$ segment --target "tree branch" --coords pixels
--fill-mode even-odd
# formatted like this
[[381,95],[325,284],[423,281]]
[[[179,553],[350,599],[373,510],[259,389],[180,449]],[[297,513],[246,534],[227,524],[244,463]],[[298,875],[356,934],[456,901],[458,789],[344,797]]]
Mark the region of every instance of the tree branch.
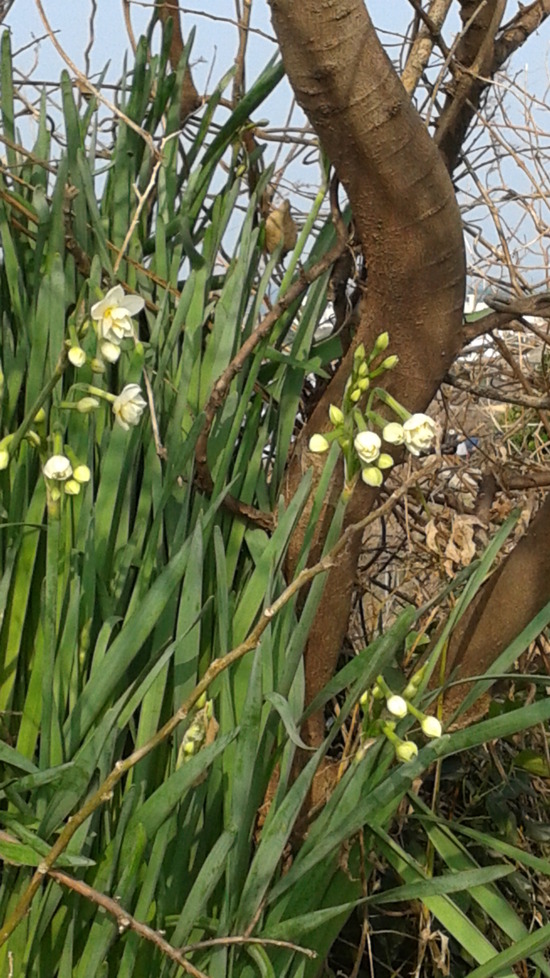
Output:
[[[161,0],[155,5],[158,19],[165,25],[172,19],[172,35],[169,56],[171,67],[175,73],[178,69],[180,60],[185,47],[181,25],[179,6],[177,0],[171,3],[166,0]],[[185,68],[180,97],[180,122],[182,126],[188,116],[192,114],[201,104],[202,100],[194,84],[190,68],[188,63]]]

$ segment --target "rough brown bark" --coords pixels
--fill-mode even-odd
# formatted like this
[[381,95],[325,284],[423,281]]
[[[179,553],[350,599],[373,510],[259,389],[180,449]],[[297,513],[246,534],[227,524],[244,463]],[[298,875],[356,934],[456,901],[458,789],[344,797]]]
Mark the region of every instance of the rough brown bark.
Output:
[[[291,495],[312,458],[306,449],[310,435],[327,427],[328,405],[340,403],[356,345],[362,341],[368,349],[378,332],[389,330],[392,351],[401,359],[387,386],[412,411],[425,409],[460,347],[465,274],[461,221],[451,182],[440,156],[380,44],[362,0],[301,0],[271,0],[272,17],[288,75],[297,99],[311,121],[348,194],[368,269],[367,292],[354,342],[303,432],[288,473],[286,492]],[[328,578],[325,599],[314,624],[306,652],[306,680],[308,701],[322,687],[333,672],[347,625],[360,540],[355,540],[342,556],[338,567]],[[362,486],[357,489],[348,509],[349,522],[368,510],[377,496]],[[321,715],[311,719],[303,736],[315,744],[323,734]],[[302,538],[298,531],[288,560],[291,573]]]

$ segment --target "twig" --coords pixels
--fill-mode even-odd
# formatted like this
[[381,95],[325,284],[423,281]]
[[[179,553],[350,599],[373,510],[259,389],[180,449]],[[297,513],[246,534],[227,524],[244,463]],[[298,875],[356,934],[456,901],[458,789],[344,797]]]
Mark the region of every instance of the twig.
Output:
[[252,0],[243,0],[243,6],[242,15],[239,19],[239,44],[235,62],[235,74],[233,82],[232,100],[233,108],[237,105],[243,94],[245,78],[245,57],[249,33],[252,4]]
[[183,956],[183,952],[169,944],[161,934],[145,924],[137,920],[115,900],[101,893],[82,881],[76,879],[63,872],[52,869],[47,873],[50,877],[60,884],[70,889],[103,909],[114,917],[121,935],[127,930],[132,930],[142,938],[151,942],[167,957],[176,963],[188,974],[196,978],[208,978],[208,976],[193,965]]
[[129,0],[122,0],[123,10],[123,15],[126,29],[133,52],[135,56],[137,52],[137,45],[131,21],[131,16]]
[[135,183],[134,190],[138,199],[138,203],[133,217],[123,242],[117,255],[113,268],[114,274],[116,275],[126,249],[129,243],[138,221],[141,213],[149,197],[155,186],[158,173],[162,163],[162,156],[166,143],[181,134],[177,131],[162,139],[159,148],[156,161],[153,168],[149,182],[142,195]]
[[163,444],[160,436],[160,432],[154,400],[154,396],[151,383],[146,369],[144,367],[143,372],[143,377],[145,385],[148,403],[151,423],[151,427],[157,456],[163,460],[167,460],[167,451]]
[[[349,978],[357,978],[362,962],[363,957],[368,940],[369,942],[369,960],[371,956],[370,951],[370,929],[368,909],[367,905],[363,905],[363,909],[360,940],[357,948],[353,968]],[[367,879],[365,869],[365,856],[364,833],[362,828],[359,832],[360,866],[360,875],[362,896],[365,900],[368,894],[367,885]]]
[[379,518],[390,512],[398,501],[441,460],[434,455],[420,470],[413,473],[389,496],[387,500],[357,523],[349,525],[333,548],[315,564],[301,571],[272,604],[264,609],[259,620],[246,639],[223,657],[213,661],[200,681],[181,706],[153,737],[123,760],[118,761],[99,787],[66,823],[56,841],[37,868],[11,914],[0,931],[0,947],[4,945],[16,928],[26,915],[46,875],[50,873],[59,857],[66,849],[78,829],[95,811],[112,798],[115,787],[128,771],[170,737],[218,676],[257,647],[264,632],[278,613],[302,588],[319,575],[328,572],[336,563],[338,556],[353,537]]
[[89,77],[91,70],[90,59],[95,39],[95,20],[97,12],[97,0],[91,0],[91,10],[89,20],[89,40],[84,52],[85,73],[86,77]]
[[[168,9],[177,10],[182,14],[191,15],[204,18],[216,22],[226,23],[238,27],[239,23],[234,18],[213,14],[204,10],[183,7],[175,2],[172,4],[166,3],[165,5]],[[249,32],[256,35],[277,45],[277,39],[272,35],[258,28],[249,28]],[[126,2],[138,6],[149,8],[158,5],[148,0],[126,0]]]
[[209,939],[189,945],[184,946],[180,952],[186,954],[196,950],[206,949],[211,947],[252,944],[283,948],[303,954],[312,959],[318,958],[317,952],[311,949],[287,941],[265,938],[257,938],[245,936],[232,936]]
[[452,387],[457,390],[471,395],[478,398],[499,402],[508,403],[523,407],[530,409],[539,410],[550,409],[550,399],[547,397],[539,397],[523,395],[511,395],[507,394],[502,391],[484,387],[480,388],[470,384],[464,383],[460,383],[452,374],[447,374],[443,381],[443,383]]

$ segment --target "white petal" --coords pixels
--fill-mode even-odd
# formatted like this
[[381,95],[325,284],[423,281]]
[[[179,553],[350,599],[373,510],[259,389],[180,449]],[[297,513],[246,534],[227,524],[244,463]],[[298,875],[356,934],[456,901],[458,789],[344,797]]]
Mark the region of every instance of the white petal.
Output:
[[135,295],[126,295],[123,302],[121,303],[128,312],[130,316],[135,316],[145,307],[145,301],[142,297]]

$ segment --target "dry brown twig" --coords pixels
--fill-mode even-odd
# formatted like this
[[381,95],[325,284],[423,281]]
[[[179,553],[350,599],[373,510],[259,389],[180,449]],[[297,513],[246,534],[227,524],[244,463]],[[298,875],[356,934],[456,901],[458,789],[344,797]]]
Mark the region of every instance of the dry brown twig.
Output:
[[235,74],[233,82],[232,100],[233,108],[237,105],[238,101],[242,98],[244,92],[245,76],[245,59],[250,27],[250,22],[252,7],[252,0],[243,0],[243,5],[238,27],[239,35],[238,51],[235,60]]
[[207,948],[218,946],[233,946],[253,944],[283,948],[302,954],[314,960],[317,956],[315,951],[287,941],[236,936],[211,939],[185,946],[179,949],[170,944],[160,932],[138,920],[120,905],[118,901],[102,893],[80,880],[75,879],[65,872],[53,869],[47,875],[59,884],[71,890],[90,902],[100,907],[112,916],[116,922],[120,935],[129,929],[156,946],[164,955],[178,965],[193,978],[209,978],[188,960],[185,955]]

